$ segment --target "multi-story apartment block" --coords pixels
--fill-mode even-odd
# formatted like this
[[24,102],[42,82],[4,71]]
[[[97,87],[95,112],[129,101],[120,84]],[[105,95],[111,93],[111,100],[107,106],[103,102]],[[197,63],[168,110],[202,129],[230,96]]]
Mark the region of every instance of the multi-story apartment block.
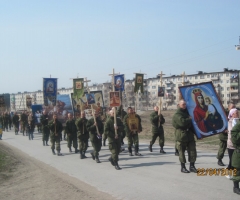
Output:
[[[230,101],[240,106],[240,70],[230,70],[226,68],[220,72],[214,72],[208,73],[200,71],[196,74],[185,75],[185,74],[178,75],[164,76],[162,79],[163,87],[165,87],[165,95],[163,98],[163,102],[162,104],[163,108],[172,109],[176,109],[177,104],[179,100],[179,92],[178,87],[180,86],[212,81],[220,100],[225,108]],[[141,109],[146,109],[151,108],[159,102],[159,98],[157,96],[157,91],[160,84],[159,76],[151,78],[144,78],[144,90],[143,94],[134,94],[134,86],[135,80],[125,80],[125,90],[122,94],[122,103],[124,107],[131,106],[135,106],[135,103],[137,103],[137,107]],[[26,109],[26,96],[29,95],[32,97],[32,104],[43,104],[43,92],[39,90],[35,92],[19,92],[16,94],[10,94],[11,108],[12,111],[17,110],[22,110]],[[89,87],[90,91],[96,91],[102,90],[104,106],[109,106],[109,92],[112,91],[112,82],[107,82],[105,83],[97,84],[93,84]],[[74,90],[71,88],[62,88],[57,90],[59,94],[71,94]]]

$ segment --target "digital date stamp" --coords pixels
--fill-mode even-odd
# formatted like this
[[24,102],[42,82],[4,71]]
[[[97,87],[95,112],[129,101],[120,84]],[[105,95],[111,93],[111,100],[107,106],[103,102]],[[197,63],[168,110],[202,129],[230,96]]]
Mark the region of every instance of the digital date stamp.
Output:
[[197,176],[224,176],[228,175],[232,176],[236,176],[237,172],[237,169],[233,169],[219,168],[198,168],[197,171]]

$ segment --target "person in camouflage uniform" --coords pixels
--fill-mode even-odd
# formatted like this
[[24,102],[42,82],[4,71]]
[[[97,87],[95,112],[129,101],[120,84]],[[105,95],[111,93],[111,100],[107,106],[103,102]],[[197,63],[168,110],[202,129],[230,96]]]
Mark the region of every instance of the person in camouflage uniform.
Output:
[[21,124],[21,129],[24,137],[25,134],[24,134],[26,130],[26,128],[28,121],[28,117],[26,113],[24,112],[26,111],[23,111],[20,118]]
[[6,111],[3,116],[3,130],[7,131],[8,132],[9,121],[9,117],[10,117]]
[[66,123],[65,131],[67,135],[67,139],[68,143],[69,152],[72,152],[71,148],[72,144],[75,150],[75,154],[76,153],[78,152],[77,147],[77,129],[75,119],[73,119],[73,115],[70,113],[68,113],[68,119]]
[[40,120],[42,127],[42,136],[43,146],[46,146],[44,145],[48,146],[48,142],[50,133],[50,130],[48,125],[49,121],[48,119],[49,117],[46,111],[47,110],[44,110],[42,116],[41,114]]
[[[101,149],[102,143],[102,136],[104,127],[99,115],[99,112],[95,111],[95,116],[96,122],[94,122],[94,118],[89,119],[86,125],[88,132],[89,130],[90,139],[92,144],[93,150],[91,153],[92,159],[97,161],[96,162],[96,163],[100,163],[99,157],[99,153]],[[97,129],[98,127],[98,131],[97,133]]]
[[61,151],[60,142],[61,133],[63,129],[62,123],[57,119],[57,114],[53,114],[53,121],[52,119],[49,123],[49,127],[51,132],[50,135],[51,143],[51,147],[53,155],[56,155],[55,150],[55,143],[56,145],[57,155],[59,156],[63,155],[59,152]]
[[240,181],[240,122],[238,122],[233,128],[231,131],[231,140],[235,149],[232,156],[232,165],[235,169],[236,170],[236,174],[234,174],[233,179],[232,178],[234,186],[233,188],[233,192],[239,195],[240,195],[239,183]]
[[[179,105],[179,107],[176,112],[173,116],[172,120],[172,124],[175,129],[176,140],[177,142],[177,146],[179,153],[179,158],[181,165],[181,172],[183,173],[187,173],[192,172],[197,173],[197,169],[195,167],[195,163],[197,155],[195,139],[194,138],[194,133],[192,125],[192,119],[188,112],[186,108],[186,103],[184,100],[180,100]],[[190,164],[189,171],[186,169],[185,164],[186,163],[185,152],[186,148],[188,153],[188,157]]]
[[[112,155],[111,156],[109,159],[109,160],[113,166],[115,166],[116,171],[121,169],[118,164],[119,157],[118,156],[120,152],[121,148],[121,132],[123,128],[123,124],[121,120],[118,117],[116,120],[116,124],[114,124],[114,110],[112,110],[109,112],[110,116],[107,120],[104,126],[104,131],[108,138],[109,144],[109,150],[110,150]],[[116,135],[115,133],[116,130]]]
[[[121,104],[117,111],[117,117],[119,117],[122,121],[123,123],[124,118],[127,114],[128,113],[124,110],[122,105]],[[124,139],[126,135],[125,129],[123,129],[121,136],[121,144],[124,145]]]
[[88,120],[87,120],[85,116],[85,112],[83,110],[81,113],[81,117],[76,121],[77,131],[78,129],[77,135],[79,142],[80,158],[81,159],[88,158],[85,156],[86,150],[87,152],[88,145],[89,133],[86,126]]
[[[136,114],[132,108],[133,107],[128,107],[127,112],[128,110],[128,114],[125,116],[123,121],[125,130],[128,140],[128,146],[129,156],[133,156],[132,151],[132,146],[134,142],[135,154],[137,156],[141,156],[141,154],[139,152],[139,141],[138,132],[139,134],[142,130],[141,120],[140,116]],[[132,115],[135,114],[135,116],[138,120],[138,130],[136,131],[132,131],[130,130],[128,122],[130,115]]]
[[10,112],[8,113],[9,117],[9,130],[11,130],[12,126],[12,116]]
[[19,115],[15,112],[13,117],[12,120],[14,127],[15,131],[15,135],[18,135],[19,129]]
[[158,115],[159,107],[157,106],[154,107],[154,111],[150,116],[150,121],[152,125],[152,140],[150,142],[149,149],[151,153],[152,151],[152,146],[155,142],[157,137],[159,137],[160,154],[161,153],[165,154],[166,153],[163,149],[164,145],[164,130],[162,125],[165,123],[165,119],[162,114]]

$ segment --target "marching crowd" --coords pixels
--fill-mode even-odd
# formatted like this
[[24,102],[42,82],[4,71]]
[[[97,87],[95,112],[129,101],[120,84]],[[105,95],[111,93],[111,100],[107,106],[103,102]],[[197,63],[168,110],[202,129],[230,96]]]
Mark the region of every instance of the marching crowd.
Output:
[[[40,116],[40,124],[37,125],[39,134],[42,131],[42,138],[43,146],[49,146],[48,142],[50,138],[52,154],[61,156],[61,147],[60,143],[62,139],[62,132],[64,132],[64,138],[67,137],[69,152],[72,152],[72,146],[75,153],[80,153],[80,159],[85,159],[89,138],[91,142],[93,149],[90,154],[92,158],[97,163],[101,163],[99,156],[102,145],[106,146],[107,139],[111,155],[108,159],[110,163],[114,166],[116,170],[120,170],[119,163],[119,155],[123,150],[124,138],[127,137],[128,145],[128,150],[129,156],[141,156],[139,149],[139,139],[138,135],[142,130],[141,118],[132,107],[127,107],[127,112],[120,106],[118,109],[114,108],[109,108],[104,119],[101,119],[100,112],[95,111],[93,118],[87,119],[83,110],[80,117],[75,119],[70,112],[64,127],[58,119],[57,114],[53,114],[51,121],[45,109]],[[182,173],[198,172],[195,166],[197,155],[195,137],[195,133],[192,124],[192,119],[186,108],[186,101],[180,100],[176,111],[172,118],[172,124],[175,129],[175,155],[179,157]],[[219,144],[219,150],[217,156],[219,166],[224,166],[222,159],[227,148],[229,159],[229,163],[226,169],[236,169],[236,174],[233,176],[227,174],[227,178],[233,180],[233,193],[240,194],[239,184],[240,180],[240,122],[235,122],[238,117],[238,111],[233,104],[229,104],[228,111],[228,129],[219,134],[220,143]],[[35,117],[30,113],[22,112],[20,115],[15,112],[13,116],[8,112],[0,114],[0,122],[5,132],[13,126],[15,130],[15,134],[18,135],[21,126],[21,133],[29,136],[29,140],[33,140],[33,134],[35,127]],[[159,110],[158,106],[155,106],[153,111],[150,116],[150,122],[152,126],[152,138],[148,147],[150,152],[153,151],[152,147],[158,137],[161,154],[165,154],[164,147],[164,132],[163,125],[165,122],[164,116],[158,112]],[[185,165],[186,161],[185,154],[187,150],[190,165],[188,170]],[[131,124],[132,119],[135,125]]]

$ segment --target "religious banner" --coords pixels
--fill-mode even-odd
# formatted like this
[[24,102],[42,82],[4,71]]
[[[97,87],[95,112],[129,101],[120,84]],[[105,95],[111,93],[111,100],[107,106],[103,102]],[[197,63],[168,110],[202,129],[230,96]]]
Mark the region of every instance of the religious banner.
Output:
[[57,93],[57,78],[43,78],[43,92],[44,104],[46,107],[49,103],[53,105],[54,106],[56,105]]
[[129,114],[129,116],[127,120],[128,128],[129,126],[130,131],[135,132],[139,130],[139,126],[138,128],[139,124],[139,120],[136,116],[135,114]]
[[47,104],[49,105],[47,106],[43,106],[43,110],[47,110],[46,111],[49,116],[49,120],[52,120],[53,114],[57,114],[57,117],[60,122],[65,126],[66,122],[68,118],[68,113],[74,114],[73,113],[73,111],[71,98],[69,94],[63,94],[61,95],[57,95],[57,98],[56,105]]
[[4,108],[5,106],[5,104],[4,95],[0,95],[0,108]]
[[164,97],[165,89],[165,87],[162,87],[158,86],[158,97]]
[[95,100],[94,93],[87,93],[86,95],[87,103],[88,105],[95,104]]
[[143,93],[143,76],[145,75],[141,74],[136,74],[135,80],[135,84],[134,91],[136,94],[140,88],[141,93]]
[[84,80],[83,78],[79,78],[77,79],[73,79],[73,93],[75,97],[79,99],[80,98],[84,95]]
[[32,105],[32,97],[31,99],[30,95],[26,95],[26,107],[29,109]]
[[111,92],[109,93],[110,101],[110,107],[119,107],[121,104],[120,96],[120,92],[118,91],[116,92]]
[[124,74],[120,75],[115,75],[114,78],[115,91],[124,91]]
[[[89,105],[88,104],[86,97],[87,92],[84,92],[84,95],[79,99],[74,96],[73,93],[71,94],[73,109],[75,118],[81,117],[80,116],[81,111],[89,110],[90,109],[91,111],[91,106]],[[102,91],[91,91],[92,95],[93,93],[94,95],[95,104],[92,104],[93,109],[99,111],[101,116],[103,113],[103,105],[104,107],[103,96]],[[86,111],[85,113],[90,113],[90,111]],[[90,114],[89,115],[90,117]]]
[[183,98],[186,102],[189,115],[192,117],[192,121],[195,132],[198,139],[211,136],[217,134],[221,133],[227,130],[228,122],[224,109],[221,102],[219,101],[218,96],[212,83],[213,82],[207,82],[191,85],[183,86],[179,87],[179,89]]
[[41,124],[40,119],[42,114],[43,108],[43,106],[39,104],[35,104],[37,105],[32,105],[31,108],[33,116],[34,116],[35,122],[36,125],[40,125]]

